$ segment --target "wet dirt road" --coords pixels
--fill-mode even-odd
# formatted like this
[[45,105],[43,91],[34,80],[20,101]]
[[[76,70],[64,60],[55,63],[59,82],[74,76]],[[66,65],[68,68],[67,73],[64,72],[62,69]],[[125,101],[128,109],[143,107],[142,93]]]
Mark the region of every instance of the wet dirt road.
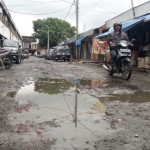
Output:
[[[109,77],[103,68],[99,67],[98,65],[70,63],[66,62],[55,62],[34,57],[31,56],[29,59],[25,60],[19,65],[14,64],[10,70],[0,71],[0,150],[82,150],[150,150],[150,75],[141,73],[133,73],[131,80],[125,82],[120,75],[116,75],[113,77]],[[77,113],[77,127],[75,127],[75,100],[76,90],[75,85],[77,85],[77,98],[78,102]]]

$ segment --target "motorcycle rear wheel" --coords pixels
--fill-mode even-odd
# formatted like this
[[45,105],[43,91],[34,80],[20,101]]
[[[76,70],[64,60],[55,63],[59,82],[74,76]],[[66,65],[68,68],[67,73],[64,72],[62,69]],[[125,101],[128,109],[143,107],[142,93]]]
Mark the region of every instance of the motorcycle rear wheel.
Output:
[[125,80],[129,80],[131,76],[132,72],[132,66],[130,62],[124,62],[123,66],[125,67],[123,67],[124,71],[123,70],[122,75]]

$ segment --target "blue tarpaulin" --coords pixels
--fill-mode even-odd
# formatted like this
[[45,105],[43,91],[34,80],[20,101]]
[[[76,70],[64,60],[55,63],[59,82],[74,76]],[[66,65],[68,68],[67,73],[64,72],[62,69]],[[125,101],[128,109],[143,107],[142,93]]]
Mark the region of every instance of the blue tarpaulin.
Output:
[[[122,31],[125,32],[129,30],[138,24],[146,19],[148,19],[149,18],[150,20],[150,14],[148,15],[139,17],[127,22],[122,24]],[[97,36],[95,37],[98,38],[103,37],[108,35],[110,33],[114,31],[113,28],[110,28],[107,32],[100,34]]]
[[83,40],[87,37],[83,37],[81,38],[77,40],[76,40],[75,44],[76,46],[80,46],[82,41]]

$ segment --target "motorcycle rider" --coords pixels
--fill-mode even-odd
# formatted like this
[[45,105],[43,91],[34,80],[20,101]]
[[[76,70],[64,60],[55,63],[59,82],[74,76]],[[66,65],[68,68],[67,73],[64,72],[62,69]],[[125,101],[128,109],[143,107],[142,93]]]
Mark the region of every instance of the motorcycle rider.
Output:
[[[115,24],[114,22],[113,29],[114,27],[114,32],[110,33],[108,36],[107,42],[108,42],[110,49],[110,53],[111,57],[110,62],[110,72],[112,69],[113,63],[116,61],[117,57],[117,52],[114,47],[114,46],[122,40],[125,40],[129,42],[129,41],[128,37],[126,33],[122,32],[122,24],[120,22],[116,22]],[[133,46],[133,44],[130,45]]]

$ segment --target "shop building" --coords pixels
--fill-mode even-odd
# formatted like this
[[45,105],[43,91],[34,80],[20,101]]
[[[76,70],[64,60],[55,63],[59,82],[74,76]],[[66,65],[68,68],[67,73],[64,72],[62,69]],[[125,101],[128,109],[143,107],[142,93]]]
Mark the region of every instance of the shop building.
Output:
[[22,38],[12,18],[3,0],[0,0],[0,39],[10,39],[14,40],[19,41],[20,45],[22,42]]
[[[145,14],[145,15],[138,17],[122,24],[122,31],[127,33],[130,41],[134,38],[135,40],[136,38],[136,43],[134,47],[132,49],[132,62],[133,66],[138,66],[138,68],[149,69],[150,69],[150,14]],[[108,34],[114,31],[113,28],[110,28],[107,32],[100,34],[94,38],[97,38],[101,41],[106,38]],[[98,52],[101,53],[101,51]]]
[[36,38],[32,36],[22,36],[23,40],[22,43],[22,47],[24,50],[28,50],[29,52],[33,54],[33,53],[37,51],[38,45]]
[[76,36],[73,37],[68,40],[67,42],[72,52],[75,56],[76,59],[83,60],[99,60],[99,55],[92,53],[92,43],[93,37],[94,37],[100,33],[102,33],[102,27],[94,29],[91,29],[85,32],[78,35],[78,39],[76,41]]

